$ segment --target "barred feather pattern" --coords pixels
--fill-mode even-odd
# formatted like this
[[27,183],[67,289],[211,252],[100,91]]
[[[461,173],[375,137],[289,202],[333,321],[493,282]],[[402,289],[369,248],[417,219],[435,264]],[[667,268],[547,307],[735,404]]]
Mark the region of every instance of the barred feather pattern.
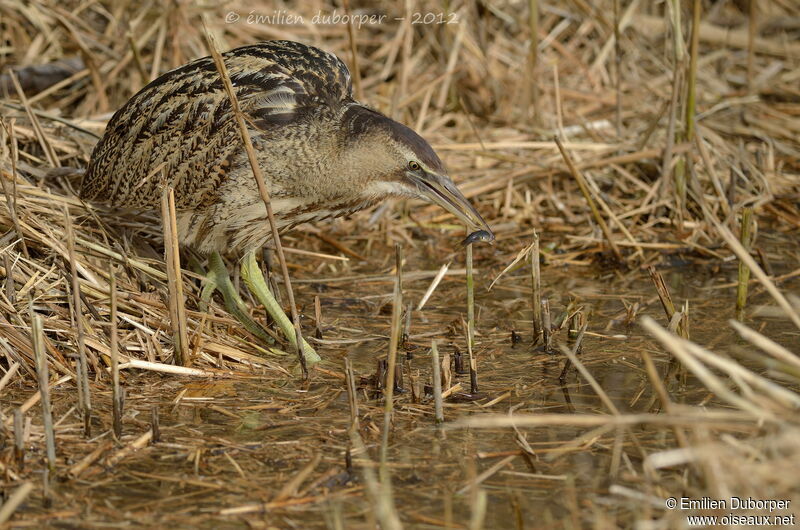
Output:
[[[353,100],[350,74],[343,61],[321,49],[289,41],[269,41],[232,50],[222,54],[246,121],[271,198],[279,229],[352,213],[393,195],[409,194],[408,187],[400,184],[410,155],[443,175],[445,169],[429,145],[412,130]],[[219,251],[239,255],[263,245],[271,236],[265,209],[250,168],[230,102],[212,58],[206,57],[169,71],[144,87],[114,114],[94,151],[82,183],[81,197],[117,209],[158,209],[165,183],[175,190],[179,240],[201,252]]]

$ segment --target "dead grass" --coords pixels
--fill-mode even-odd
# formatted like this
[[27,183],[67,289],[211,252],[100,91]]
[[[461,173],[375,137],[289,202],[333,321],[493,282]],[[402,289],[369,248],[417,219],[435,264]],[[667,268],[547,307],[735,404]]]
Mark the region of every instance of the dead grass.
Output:
[[[260,11],[238,1],[215,9],[192,3],[3,3],[2,16],[0,262],[0,470],[3,474],[0,525],[41,526],[63,520],[79,525],[133,520],[148,526],[226,524],[293,526],[531,526],[675,527],[687,513],[663,508],[666,497],[789,499],[797,512],[798,409],[800,302],[797,296],[800,217],[800,7],[787,0],[759,2],[754,16],[739,2],[702,3],[698,33],[692,30],[692,2],[582,1],[546,4],[533,0],[538,18],[518,3],[452,3],[450,12],[417,3],[348,4],[349,13],[386,18],[359,26],[312,24],[315,15],[335,13],[327,1]],[[181,260],[188,356],[176,363],[160,213],[122,218],[75,198],[79,175],[112,112],[158,74],[208,53],[201,22],[204,16],[221,49],[281,37],[321,46],[359,67],[358,88],[366,102],[411,126],[432,142],[465,193],[496,229],[496,247],[475,247],[475,349],[467,344],[462,228],[437,207],[398,202],[325,225],[300,227],[283,240],[307,339],[318,329],[315,346],[326,361],[303,382],[289,345],[266,347],[240,327],[217,300],[201,310],[198,279],[187,259]],[[541,282],[557,330],[578,313],[589,320],[582,355],[572,359],[589,385],[560,385],[549,366],[565,360],[530,347],[531,281],[526,254],[536,232],[540,235]],[[654,288],[640,288],[648,269],[689,263],[683,277],[709,276],[704,292],[672,293],[675,304],[665,321]],[[41,318],[58,459],[48,472],[32,325]],[[430,340],[441,345],[445,430],[432,429]],[[112,353],[117,349],[124,396],[122,436],[112,434]],[[752,275],[743,324],[727,324],[736,307],[736,270],[740,262]],[[469,351],[477,357],[481,394],[468,393],[470,371],[450,372]],[[395,243],[404,247],[403,296],[393,296]],[[752,210],[753,230],[746,249],[737,240],[743,212]],[[381,387],[399,377],[394,407],[383,408]],[[384,355],[396,347],[398,371],[386,378]],[[648,312],[666,325],[643,319],[648,339],[629,326]],[[351,386],[341,360],[358,358]],[[530,54],[530,27],[538,28],[538,54]],[[519,331],[528,342],[513,349],[507,335]],[[490,294],[483,289],[508,266]],[[117,326],[109,325],[114,290]],[[627,379],[617,388],[610,372]]]

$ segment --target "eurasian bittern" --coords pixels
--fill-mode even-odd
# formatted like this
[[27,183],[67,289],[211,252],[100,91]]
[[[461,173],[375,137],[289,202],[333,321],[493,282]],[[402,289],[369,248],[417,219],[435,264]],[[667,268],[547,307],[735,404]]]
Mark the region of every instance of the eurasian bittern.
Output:
[[[444,165],[428,143],[411,129],[352,99],[351,76],[345,64],[333,54],[292,41],[271,41],[234,49],[222,55],[253,142],[279,228],[283,231],[301,223],[348,215],[392,196],[416,197],[437,203],[471,227],[492,233],[484,220],[448,177]],[[164,168],[174,189],[179,242],[210,256],[212,286],[220,289],[228,309],[250,332],[264,333],[241,309],[245,306],[232,283],[219,253],[242,255],[242,277],[294,346],[297,342],[292,324],[266,286],[254,255],[271,237],[270,225],[223,82],[211,57],[205,57],[168,72],[144,87],[114,114],[93,153],[82,183],[81,196],[87,200],[102,201],[117,209],[158,209],[164,185],[160,173]]]

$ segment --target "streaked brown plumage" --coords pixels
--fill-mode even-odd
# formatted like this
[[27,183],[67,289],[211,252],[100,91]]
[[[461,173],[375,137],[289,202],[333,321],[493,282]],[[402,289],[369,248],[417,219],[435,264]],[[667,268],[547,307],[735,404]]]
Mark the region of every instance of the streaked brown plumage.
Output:
[[[291,41],[272,41],[241,47],[223,54],[253,141],[280,228],[352,213],[390,196],[407,195],[437,202],[475,228],[489,230],[485,223],[451,182],[440,159],[424,139],[408,128],[353,100],[348,68],[332,53]],[[81,197],[122,209],[158,209],[163,183],[162,170],[175,190],[180,242],[205,253],[216,251],[241,255],[259,248],[271,237],[265,207],[258,192],[231,109],[231,105],[211,57],[205,57],[164,74],[137,93],[111,118],[103,137],[96,146],[82,183]]]

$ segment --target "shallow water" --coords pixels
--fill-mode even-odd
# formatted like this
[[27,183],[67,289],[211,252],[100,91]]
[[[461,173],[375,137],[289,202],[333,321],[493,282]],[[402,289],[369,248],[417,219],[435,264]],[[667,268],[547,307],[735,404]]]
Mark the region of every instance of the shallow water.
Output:
[[[337,519],[348,528],[373,527],[374,519],[357,464],[349,471],[346,465],[350,411],[343,381],[329,374],[316,374],[306,386],[299,377],[265,378],[257,373],[233,379],[194,381],[137,373],[126,373],[125,444],[148,429],[152,405],[159,408],[161,440],[107,469],[96,466],[76,481],[52,485],[65,524],[104,525],[131,519],[145,526],[222,528],[264,524],[282,528],[334,527]],[[475,503],[470,484],[493,466],[501,466],[480,482],[489,499],[485,528],[563,526],[600,509],[621,524],[630,521],[634,508],[608,499],[610,484],[636,485],[643,454],[675,445],[670,430],[643,427],[617,431],[564,426],[521,430],[533,455],[523,456],[512,429],[445,429],[434,427],[430,395],[414,403],[410,390],[410,375],[427,384],[430,380],[430,339],[437,338],[441,354],[466,353],[464,333],[465,299],[463,276],[447,276],[422,311],[412,311],[407,345],[398,352],[405,384],[397,396],[388,460],[396,504],[403,521],[411,527],[467,526]],[[545,352],[531,345],[528,275],[526,267],[503,278],[487,293],[490,275],[481,274],[476,281],[478,396],[471,395],[468,374],[452,374],[464,387],[445,404],[446,421],[477,413],[610,413],[604,404],[573,366],[562,385],[559,379],[566,358],[559,352]],[[584,338],[580,359],[621,412],[647,412],[658,408],[639,353],[648,351],[664,375],[670,358],[628,318],[630,308],[667,324],[647,272],[543,267],[544,294],[550,301],[554,320],[574,299],[588,316],[589,332]],[[360,432],[375,462],[383,421],[383,403],[374,388],[376,358],[386,354],[393,284],[391,279],[303,283],[300,275],[297,299],[313,308],[313,295],[320,295],[325,343],[319,347],[329,371],[342,373],[343,357],[349,356],[357,373]],[[715,287],[735,277],[735,268],[682,267],[661,271],[677,305],[689,300],[691,338],[716,350],[731,351],[740,343],[726,323],[733,313],[734,289]],[[667,382],[674,402],[715,404],[712,395],[691,376]],[[783,320],[758,318],[766,334],[787,345],[798,339]],[[431,281],[407,275],[404,284],[405,303],[416,304]],[[55,390],[56,418],[61,418],[74,403],[74,388]],[[319,454],[320,462],[282,501],[278,492]],[[108,428],[108,394],[97,395],[95,415],[104,418],[96,433]],[[404,270],[436,270],[442,261],[416,258]],[[52,512],[31,501],[30,508],[54,523]],[[566,329],[557,333],[553,344],[566,343]],[[765,295],[754,293],[751,304],[769,302]],[[75,439],[80,428],[71,413],[62,421],[75,423]],[[512,345],[512,329],[522,338]],[[475,265],[480,269],[484,263],[479,254]],[[797,291],[797,282],[784,286]]]

